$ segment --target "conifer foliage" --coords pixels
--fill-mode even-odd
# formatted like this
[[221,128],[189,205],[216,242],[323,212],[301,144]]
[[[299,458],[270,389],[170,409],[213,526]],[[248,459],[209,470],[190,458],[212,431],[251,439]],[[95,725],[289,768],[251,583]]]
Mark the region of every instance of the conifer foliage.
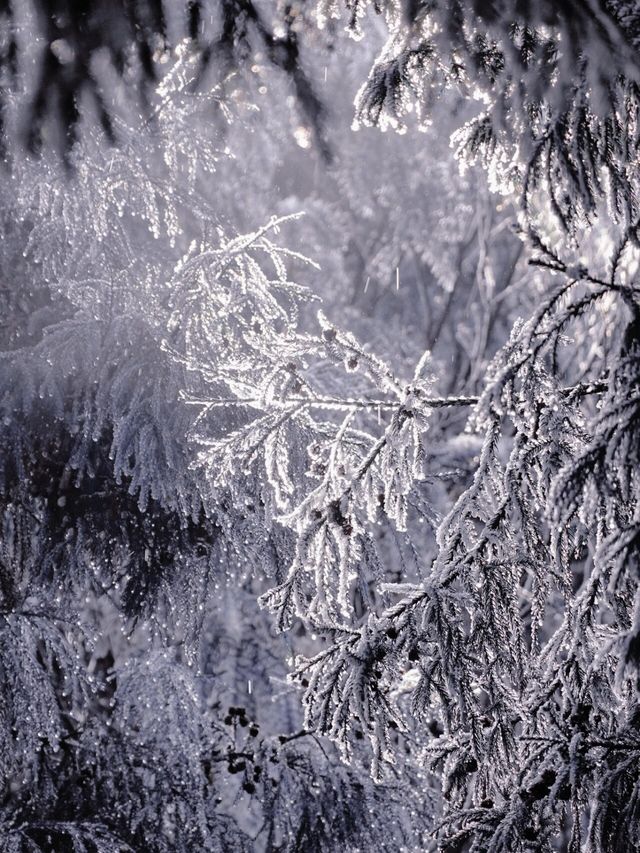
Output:
[[[621,853],[640,848],[640,290],[640,212],[637,199],[638,11],[633,3],[338,2],[263,4],[234,0],[213,11],[204,3],[115,4],[110,29],[99,30],[105,4],[7,5],[2,73],[17,75],[3,91],[6,129],[17,124],[36,83],[30,154],[7,132],[11,164],[1,191],[0,306],[0,847],[12,853],[389,851]],[[51,31],[44,53],[16,53],[23,19]],[[64,144],[51,129],[42,91],[57,86]]]

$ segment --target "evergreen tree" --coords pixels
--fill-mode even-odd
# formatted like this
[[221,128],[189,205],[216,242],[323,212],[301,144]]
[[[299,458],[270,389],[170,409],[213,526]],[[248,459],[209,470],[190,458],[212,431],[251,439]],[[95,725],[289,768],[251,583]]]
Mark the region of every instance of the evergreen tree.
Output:
[[[0,838],[8,851],[502,851],[622,852],[640,847],[639,787],[638,394],[640,307],[636,283],[640,245],[636,192],[637,11],[631,3],[377,3],[390,35],[386,42],[366,3],[265,6],[233,0],[209,15],[202,3],[116,4],[105,27],[103,4],[35,4],[47,37],[45,55],[17,53],[36,99],[33,128],[44,137],[39,160],[12,146],[12,167],[2,191],[0,573]],[[47,138],[43,90],[58,86],[67,171]],[[80,91],[101,92],[111,72],[112,115],[94,93],[99,122],[81,121]],[[22,96],[10,86],[3,89],[9,128],[21,117]],[[4,21],[19,42],[21,8],[14,4]],[[351,98],[357,89],[358,134],[350,130]],[[103,57],[104,81],[82,81]],[[335,25],[341,20],[363,43],[355,47]],[[137,75],[142,118],[129,96]],[[364,83],[374,48],[382,51]],[[412,133],[380,135],[380,126]]]

